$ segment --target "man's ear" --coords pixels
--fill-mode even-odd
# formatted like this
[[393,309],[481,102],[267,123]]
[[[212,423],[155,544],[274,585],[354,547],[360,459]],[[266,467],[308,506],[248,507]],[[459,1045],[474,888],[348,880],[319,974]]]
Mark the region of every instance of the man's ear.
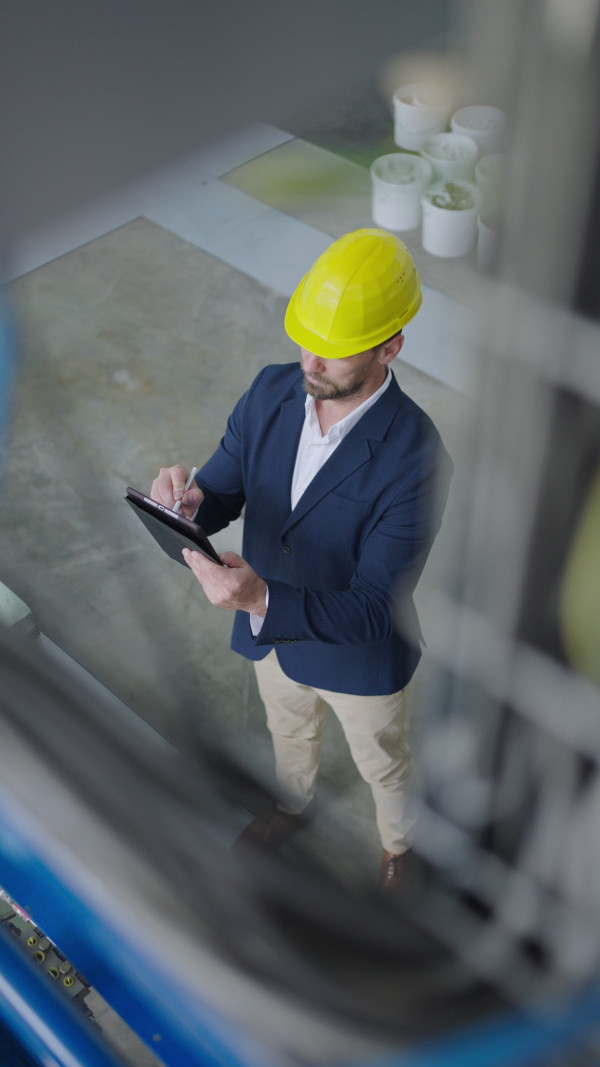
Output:
[[391,362],[400,352],[404,343],[404,335],[400,333],[389,340],[383,347],[380,356],[379,362],[385,365]]

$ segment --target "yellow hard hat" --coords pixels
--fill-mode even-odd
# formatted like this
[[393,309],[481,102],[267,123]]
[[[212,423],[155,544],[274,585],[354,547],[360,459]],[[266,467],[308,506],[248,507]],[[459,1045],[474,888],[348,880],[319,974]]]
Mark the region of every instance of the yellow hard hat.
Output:
[[414,317],[422,302],[420,279],[410,253],[399,238],[381,229],[365,228],[347,234],[336,241],[320,256],[298,285],[289,302],[285,318],[285,328],[289,336],[303,348],[322,358],[343,358],[369,349],[389,339]]

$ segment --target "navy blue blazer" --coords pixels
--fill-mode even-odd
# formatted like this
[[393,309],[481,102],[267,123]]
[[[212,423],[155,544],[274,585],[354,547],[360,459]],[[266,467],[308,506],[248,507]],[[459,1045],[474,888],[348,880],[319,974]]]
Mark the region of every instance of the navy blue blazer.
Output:
[[275,646],[281,667],[290,678],[302,684],[357,695],[393,694],[408,683],[420,659],[420,630],[412,595],[440,523],[453,465],[430,418],[399,388],[396,379],[346,436],[313,479],[292,512],[290,499],[293,470],[305,413],[302,369],[298,363],[264,367],[236,406],[217,450],[195,477],[205,496],[196,518],[209,536],[228,525],[246,505],[242,556],[269,585],[269,605],[261,631],[253,638],[247,612],[236,612],[231,648],[249,659],[260,660]]

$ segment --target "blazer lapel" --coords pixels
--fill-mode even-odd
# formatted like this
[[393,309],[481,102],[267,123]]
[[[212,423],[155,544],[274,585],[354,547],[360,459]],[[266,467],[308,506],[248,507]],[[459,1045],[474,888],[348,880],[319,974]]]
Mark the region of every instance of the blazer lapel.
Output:
[[[366,462],[370,461],[375,451],[372,443],[384,440],[391,422],[402,405],[403,395],[393,375],[393,380],[382,396],[363,416],[342,441],[315,476],[298,502],[297,506],[289,515],[282,532],[284,533],[296,523],[338,484]],[[303,410],[291,460],[286,455],[286,490],[289,498],[297,448],[304,415]]]
[[274,438],[276,443],[275,470],[276,474],[275,483],[278,488],[280,496],[281,510],[284,518],[290,514],[291,506],[291,488],[296,456],[305,416],[305,395],[301,384],[295,388],[292,396],[281,404],[277,422],[277,430]]

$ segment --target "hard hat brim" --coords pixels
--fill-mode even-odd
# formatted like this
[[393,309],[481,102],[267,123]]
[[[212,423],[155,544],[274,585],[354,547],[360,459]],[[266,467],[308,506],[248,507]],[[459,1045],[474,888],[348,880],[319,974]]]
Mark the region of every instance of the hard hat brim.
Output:
[[363,336],[354,340],[348,339],[344,342],[334,342],[318,334],[304,325],[298,314],[298,306],[307,275],[305,275],[293,293],[286,311],[284,323],[285,329],[289,337],[302,348],[321,358],[330,359],[346,358],[367,350],[387,340],[404,327],[417,314],[422,302],[422,295],[419,286],[414,303],[395,319],[387,323],[370,336]]

